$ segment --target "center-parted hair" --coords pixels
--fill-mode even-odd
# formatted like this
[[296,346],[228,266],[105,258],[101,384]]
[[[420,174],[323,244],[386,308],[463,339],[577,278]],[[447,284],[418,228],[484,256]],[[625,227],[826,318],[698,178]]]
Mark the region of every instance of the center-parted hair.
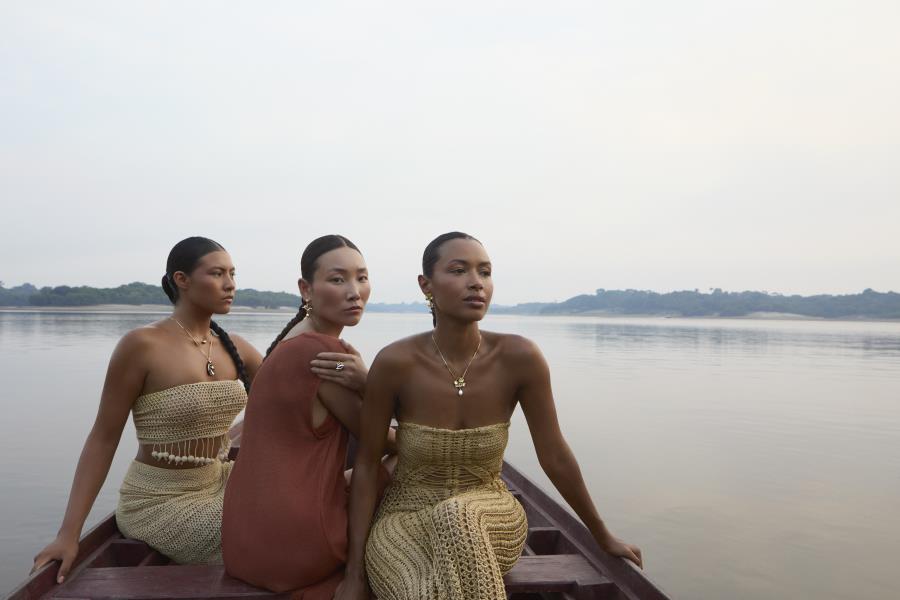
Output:
[[[358,247],[346,237],[340,235],[333,234],[320,237],[312,241],[305,249],[301,257],[301,277],[311,284],[318,266],[318,259],[327,252],[343,247],[348,247],[360,253]],[[287,324],[265,352],[267,357],[289,331],[306,317],[307,313],[305,300],[301,299],[301,304],[297,313]]]
[[[174,306],[179,301],[179,291],[173,280],[174,273],[180,271],[188,275],[193,272],[202,257],[212,252],[225,251],[222,245],[209,238],[194,236],[180,241],[171,250],[166,261],[166,272],[162,279],[162,288]],[[245,366],[236,347],[227,332],[214,321],[210,321],[210,328],[219,339],[233,361],[237,370],[239,378],[243,383],[248,392],[250,385]]]
[[[455,231],[443,234],[437,237],[428,244],[424,251],[422,261],[422,272],[425,277],[432,278],[434,271],[434,267],[440,256],[440,249],[442,245],[449,241],[457,239],[471,240],[482,244],[479,240],[472,236],[462,232]],[[433,323],[436,327],[436,315],[434,309],[430,308],[434,322]]]

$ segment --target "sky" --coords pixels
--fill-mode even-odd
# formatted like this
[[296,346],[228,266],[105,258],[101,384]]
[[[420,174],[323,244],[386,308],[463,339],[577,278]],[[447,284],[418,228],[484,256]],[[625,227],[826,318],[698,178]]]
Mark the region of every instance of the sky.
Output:
[[462,230],[482,240],[494,264],[495,303],[561,300],[600,288],[761,290],[785,293],[855,293],[867,288],[900,292],[900,2],[892,1],[816,1],[472,2],[0,2],[0,280],[6,284],[115,286],[133,281],[159,282],[170,246],[188,235],[211,236],[230,250],[240,287],[294,292],[302,250],[309,241],[328,232],[346,235],[362,249],[372,276],[374,302],[420,301],[416,279],[425,245],[443,231]]

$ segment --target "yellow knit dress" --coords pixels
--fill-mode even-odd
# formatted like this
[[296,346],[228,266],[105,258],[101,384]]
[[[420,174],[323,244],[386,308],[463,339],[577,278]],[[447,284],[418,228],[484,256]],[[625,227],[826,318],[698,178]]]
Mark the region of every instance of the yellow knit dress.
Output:
[[522,551],[528,530],[524,510],[499,477],[508,436],[509,422],[469,429],[451,430],[400,422],[397,435],[399,461],[393,480],[377,513],[366,545],[366,568],[372,589],[379,600],[461,600],[506,599],[503,576],[512,568]]
[[221,527],[225,486],[233,464],[227,458],[230,442],[228,431],[235,418],[246,405],[247,395],[240,379],[185,384],[137,397],[132,409],[135,427],[139,443],[152,446],[154,458],[161,462],[194,464],[194,468],[172,469],[132,461],[121,486],[116,518],[119,531],[128,538],[141,540],[180,564],[221,564]]

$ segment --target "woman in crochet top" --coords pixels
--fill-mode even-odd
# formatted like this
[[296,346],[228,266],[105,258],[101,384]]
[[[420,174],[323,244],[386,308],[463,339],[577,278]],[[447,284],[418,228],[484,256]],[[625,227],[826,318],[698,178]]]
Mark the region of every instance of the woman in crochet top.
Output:
[[[492,297],[491,262],[481,243],[466,234],[455,232],[437,237],[425,250],[419,285],[433,311],[435,330],[398,341],[380,351],[370,370],[363,407],[361,444],[353,474],[350,510],[350,540],[346,577],[334,598],[359,600],[368,597],[368,583],[379,600],[471,599],[506,599],[502,577],[516,562],[526,539],[527,525],[522,507],[509,493],[499,476],[510,418],[517,404],[522,406],[542,469],[605,550],[641,565],[641,550],[614,537],[601,519],[587,491],[577,463],[559,429],[546,363],[537,347],[526,338],[478,330]],[[383,430],[394,416],[398,420],[397,446],[399,464],[374,520],[377,464],[383,448]]]
[[84,522],[107,475],[129,413],[133,410],[139,448],[122,485],[117,513],[118,526],[125,535],[142,540],[178,562],[201,563],[221,562],[220,533],[224,484],[229,472],[227,430],[246,402],[246,391],[261,361],[261,355],[241,337],[227,334],[211,317],[229,312],[235,295],[235,271],[231,258],[221,245],[207,238],[193,237],[178,242],[170,252],[161,285],[175,307],[171,316],[131,331],[120,340],[111,357],[96,419],[79,459],[63,522],[56,539],[35,556],[33,570],[55,559],[61,562],[56,581],[63,582],[78,552],[78,543]]

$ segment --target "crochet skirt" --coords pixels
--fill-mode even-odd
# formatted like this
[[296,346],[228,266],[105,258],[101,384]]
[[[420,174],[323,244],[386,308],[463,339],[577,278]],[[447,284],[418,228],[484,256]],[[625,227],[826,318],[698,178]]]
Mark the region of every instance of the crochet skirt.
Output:
[[[506,600],[503,577],[515,564],[523,549],[528,530],[527,520],[522,506],[508,491],[500,480],[491,485],[481,486],[434,503],[424,501],[418,509],[391,510],[392,501],[405,494],[391,494],[391,488],[370,532],[365,558],[370,584],[379,600]],[[399,492],[398,485],[392,491]]]
[[119,530],[126,537],[143,541],[179,564],[221,564],[221,528],[224,491],[233,463],[217,461],[211,464],[188,469],[165,469],[133,461],[124,478],[116,511],[116,518]]

